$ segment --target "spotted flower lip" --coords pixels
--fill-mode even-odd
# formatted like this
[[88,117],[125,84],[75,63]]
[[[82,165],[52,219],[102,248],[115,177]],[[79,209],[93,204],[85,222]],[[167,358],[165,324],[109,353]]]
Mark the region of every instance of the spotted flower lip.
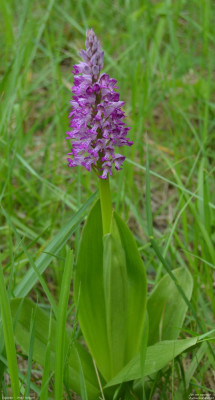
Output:
[[68,160],[68,166],[73,167],[82,165],[89,171],[94,168],[100,178],[107,179],[108,175],[112,175],[112,169],[120,170],[125,159],[125,157],[115,152],[115,147],[130,146],[134,143],[126,137],[129,129],[124,122],[125,115],[122,109],[124,102],[119,100],[119,93],[115,91],[119,88],[116,85],[117,81],[105,73],[100,73],[103,66],[104,53],[101,49],[100,43],[92,29],[86,32],[86,50],[81,50],[80,55],[83,61],[78,64],[73,66],[74,81],[74,85],[72,89],[73,97],[71,101],[72,109],[69,115],[71,130],[67,132],[67,139],[71,139],[72,147]]

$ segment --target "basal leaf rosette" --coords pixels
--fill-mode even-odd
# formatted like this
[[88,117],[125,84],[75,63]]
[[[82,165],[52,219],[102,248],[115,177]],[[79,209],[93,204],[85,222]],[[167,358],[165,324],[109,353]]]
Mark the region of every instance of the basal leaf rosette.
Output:
[[98,201],[92,209],[89,215],[83,230],[76,267],[74,292],[79,321],[84,338],[100,372],[107,382],[111,379],[140,351],[143,335],[146,307],[146,291],[147,285],[145,268],[138,251],[136,243],[129,229],[115,211],[113,213],[110,233],[103,235],[100,202]]

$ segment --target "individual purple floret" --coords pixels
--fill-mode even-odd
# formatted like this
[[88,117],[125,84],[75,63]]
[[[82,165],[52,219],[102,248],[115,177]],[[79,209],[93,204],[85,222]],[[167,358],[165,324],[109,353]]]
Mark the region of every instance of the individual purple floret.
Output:
[[133,143],[126,137],[129,129],[123,121],[125,116],[121,108],[125,103],[119,100],[119,94],[114,90],[117,89],[116,80],[111,78],[106,73],[100,74],[103,64],[104,53],[101,49],[100,44],[93,30],[89,29],[86,35],[86,50],[81,50],[80,55],[83,61],[73,67],[74,81],[74,85],[72,89],[73,95],[73,99],[71,100],[72,110],[69,116],[71,120],[70,126],[72,130],[67,132],[67,139],[71,139],[72,147],[70,154],[72,158],[68,158],[69,167],[74,167],[80,165],[84,166],[89,172],[92,168],[98,172],[100,178],[107,179],[108,174],[112,175],[112,167],[114,166],[116,170],[120,170],[125,157],[115,152],[115,148],[125,145],[131,146]]

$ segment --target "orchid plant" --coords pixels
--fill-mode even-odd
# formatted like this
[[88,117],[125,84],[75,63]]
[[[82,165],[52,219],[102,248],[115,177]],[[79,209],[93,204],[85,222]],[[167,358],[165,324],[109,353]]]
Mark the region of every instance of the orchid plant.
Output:
[[[125,157],[115,149],[133,145],[127,135],[129,130],[124,121],[125,115],[122,109],[124,102],[120,101],[115,79],[102,72],[104,53],[95,34],[92,29],[87,31],[86,40],[86,50],[81,50],[82,61],[73,67],[74,79],[72,109],[70,116],[70,129],[67,133],[67,139],[71,140],[72,147],[68,160],[69,167],[83,166],[89,171],[93,171],[99,184],[100,197],[91,209],[84,227],[74,270],[74,298],[76,309],[76,318],[73,329],[65,329],[66,321],[66,312],[69,298],[73,258],[72,252],[68,248],[58,307],[52,302],[53,316],[48,314],[30,300],[23,298],[36,281],[31,277],[27,276],[24,283],[16,289],[16,299],[11,301],[12,313],[17,322],[15,334],[17,342],[28,355],[30,343],[30,331],[34,329],[33,359],[44,366],[44,382],[49,381],[50,371],[55,370],[55,400],[63,399],[63,386],[78,393],[82,399],[95,400],[100,398],[108,400],[117,399],[145,399],[144,384],[148,375],[152,377],[178,355],[198,342],[197,337],[178,340],[192,292],[192,277],[186,268],[178,268],[163,276],[147,298],[147,283],[146,270],[133,235],[126,224],[113,209],[109,181],[114,169],[121,170]],[[65,244],[74,227],[80,221],[79,216],[61,232],[61,247]],[[35,267],[35,276],[42,274],[47,265],[47,255],[42,255]],[[76,330],[77,320],[80,326],[82,340],[77,339]],[[53,247],[47,248],[47,254],[59,251],[53,241]],[[39,398],[48,398],[47,387]],[[89,200],[84,209],[93,201],[94,197]],[[32,329],[31,320],[32,314],[34,323]],[[179,295],[178,287],[182,292],[183,296]],[[43,288],[47,289],[42,280]]]
[[[113,168],[120,170],[125,159],[123,155],[116,153],[116,148],[121,148],[125,145],[130,147],[133,143],[126,137],[129,130],[124,121],[125,114],[122,110],[124,102],[119,100],[119,95],[116,91],[116,80],[102,72],[104,53],[95,34],[92,29],[87,31],[86,38],[86,50],[81,50],[80,55],[83,61],[73,67],[74,79],[72,106],[72,111],[69,116],[71,120],[71,131],[67,132],[67,138],[71,140],[72,148],[68,159],[69,167],[83,166],[89,171],[94,170],[99,179],[100,199],[92,208],[83,231],[75,272],[74,295],[81,329],[90,352],[101,375],[101,379],[110,382],[122,383],[124,379],[117,381],[124,368],[146,350],[148,340],[149,318],[153,321],[154,326],[150,335],[151,344],[154,344],[153,338],[158,327],[154,323],[152,315],[148,316],[146,312],[147,288],[146,272],[134,238],[127,226],[112,208],[109,181]],[[191,295],[192,279],[187,271],[178,270],[177,274],[189,280],[189,296]],[[138,357],[139,368],[141,372],[141,363]],[[167,338],[172,339],[171,332]],[[153,304],[153,295],[150,300]],[[144,369],[142,361],[142,374]]]

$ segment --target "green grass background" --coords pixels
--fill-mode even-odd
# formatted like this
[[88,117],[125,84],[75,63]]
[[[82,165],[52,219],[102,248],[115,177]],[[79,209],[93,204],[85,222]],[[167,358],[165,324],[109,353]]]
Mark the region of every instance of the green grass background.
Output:
[[[128,223],[135,236],[147,270],[150,288],[159,280],[165,271],[150,245],[148,234],[145,201],[145,147],[147,143],[150,160],[151,192],[154,229],[157,240],[172,268],[185,265],[191,271],[194,281],[192,304],[205,330],[213,329],[215,307],[214,288],[215,250],[215,185],[214,181],[215,139],[215,2],[211,0],[172,0],[160,1],[140,0],[110,1],[90,0],[62,1],[0,0],[0,49],[0,204],[11,218],[12,226],[2,212],[0,216],[0,246],[3,269],[7,285],[9,297],[13,295],[13,290],[30,265],[23,248],[23,243],[33,258],[38,256],[52,237],[73,215],[97,188],[94,176],[83,169],[72,169],[67,167],[66,155],[70,148],[64,134],[68,128],[72,80],[72,65],[79,60],[78,52],[84,45],[86,28],[93,28],[100,40],[105,51],[105,61],[104,70],[117,80],[127,117],[127,122],[131,129],[129,135],[135,145],[122,151],[127,158],[122,171],[114,174],[111,183],[114,206]],[[214,375],[214,361],[208,348],[204,346],[193,351],[192,357],[183,357],[175,366],[159,373],[152,396],[155,400],[158,392],[161,399],[175,398],[175,393],[182,399],[184,388],[180,381],[186,382],[188,392],[201,393],[215,392]],[[65,254],[65,247],[44,274],[52,295],[58,299]],[[195,320],[188,313],[182,337],[189,333],[200,332]],[[31,297],[49,306],[39,283],[31,293]],[[77,254],[81,226],[68,241]],[[14,227],[19,235],[14,235]]]

